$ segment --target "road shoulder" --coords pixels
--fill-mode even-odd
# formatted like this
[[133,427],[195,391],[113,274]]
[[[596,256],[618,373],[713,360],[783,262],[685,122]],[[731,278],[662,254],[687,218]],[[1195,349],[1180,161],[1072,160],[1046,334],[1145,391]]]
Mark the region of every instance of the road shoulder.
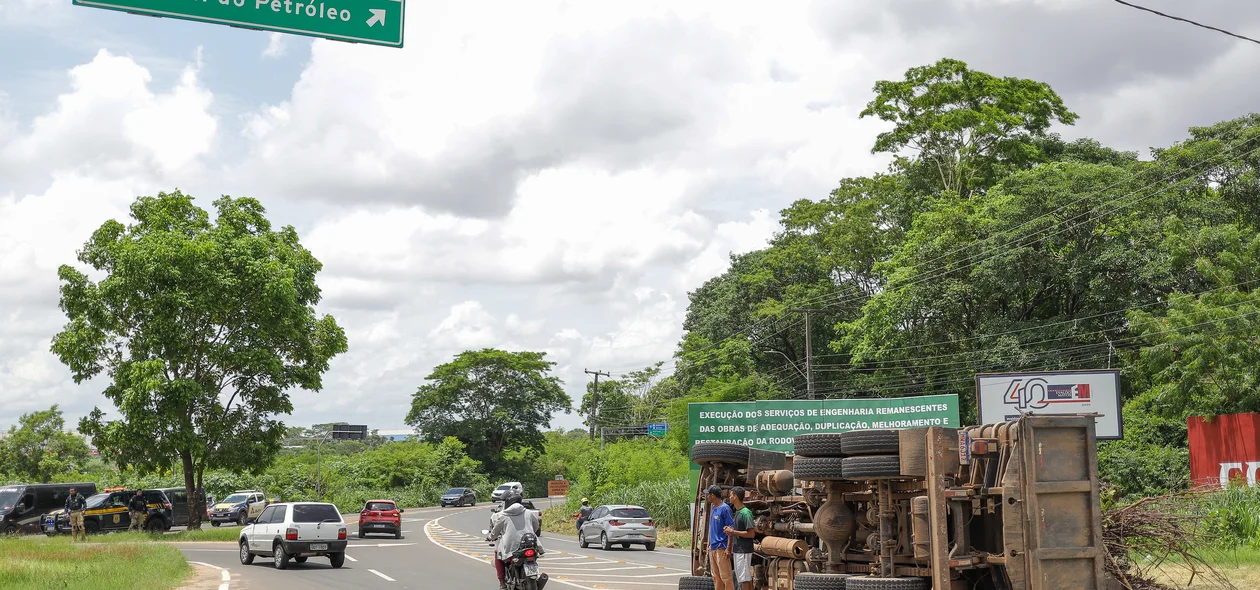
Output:
[[188,561],[194,569],[194,576],[176,590],[226,590],[230,588],[229,582],[224,580],[224,574],[227,570],[219,567],[192,561]]

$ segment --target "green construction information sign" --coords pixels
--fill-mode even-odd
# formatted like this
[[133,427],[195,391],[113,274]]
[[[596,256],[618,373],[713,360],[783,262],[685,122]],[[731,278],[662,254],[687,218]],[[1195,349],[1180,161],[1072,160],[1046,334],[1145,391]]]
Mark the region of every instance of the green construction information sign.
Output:
[[[901,429],[937,426],[956,428],[960,426],[959,399],[955,394],[914,397],[857,399],[830,399],[810,401],[786,401],[768,400],[744,402],[689,403],[689,446],[705,442],[726,442],[791,453],[793,449],[793,438],[800,434],[830,432],[834,433],[866,429]],[[692,463],[692,486],[698,481],[699,467]]]
[[403,44],[404,18],[404,0],[73,0],[74,5],[122,11],[149,16],[166,17],[269,31],[318,37],[342,41],[402,48]]

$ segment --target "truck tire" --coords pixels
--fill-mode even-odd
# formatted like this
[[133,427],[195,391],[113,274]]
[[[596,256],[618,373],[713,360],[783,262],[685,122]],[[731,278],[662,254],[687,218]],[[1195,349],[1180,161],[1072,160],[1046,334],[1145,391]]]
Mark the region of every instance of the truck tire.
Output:
[[794,441],[794,453],[799,456],[812,457],[841,457],[845,456],[842,445],[842,435],[838,433],[813,433],[795,436]]
[[793,590],[847,590],[846,580],[854,576],[847,574],[799,573],[794,579],[793,586]]
[[714,590],[714,582],[711,577],[695,576],[685,576],[679,579],[678,590]]
[[833,457],[796,457],[793,464],[793,472],[795,479],[811,481],[823,481],[840,480],[846,478],[843,467],[845,459]]
[[930,586],[927,579],[914,577],[908,578],[876,578],[865,576],[850,577],[846,582],[846,590],[928,590]]
[[890,455],[899,453],[899,437],[896,430],[858,430],[846,432],[841,434],[842,439],[843,453],[850,456],[867,455]]
[[902,477],[900,465],[900,457],[896,455],[874,455],[870,456],[851,457],[843,459],[843,474],[845,479],[859,480],[870,479]]
[[691,457],[693,462],[702,465],[709,462],[718,462],[745,468],[748,464],[749,452],[748,446],[730,443],[698,443],[691,448]]

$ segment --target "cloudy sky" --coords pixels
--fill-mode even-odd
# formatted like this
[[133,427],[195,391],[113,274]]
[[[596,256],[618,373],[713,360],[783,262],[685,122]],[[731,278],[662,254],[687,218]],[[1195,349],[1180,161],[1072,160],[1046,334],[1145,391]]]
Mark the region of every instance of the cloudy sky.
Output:
[[[1101,0],[848,0],[765,2],[741,1],[410,0],[407,7],[406,49],[371,47],[76,7],[68,0],[1,0],[0,5],[0,428],[27,412],[60,403],[71,423],[103,400],[99,381],[78,386],[47,348],[61,325],[55,271],[105,219],[120,219],[134,196],[180,187],[206,207],[219,194],[258,197],[276,224],[292,224],[324,265],[322,311],[333,314],[349,334],[351,352],[334,360],[321,393],[296,392],[292,424],[339,420],[400,429],[412,393],[434,366],[467,348],[546,349],[575,399],[586,381],[585,368],[622,372],[669,358],[680,335],[687,292],[726,268],[728,254],[760,248],[776,229],[777,211],[795,199],[824,197],[840,178],[883,170],[887,161],[868,152],[881,123],[857,118],[875,80],[899,78],[906,68],[953,56],[989,73],[1046,80],[1082,118],[1065,136],[1091,136],[1115,147],[1143,151],[1183,138],[1187,127],[1239,116],[1260,103],[1260,47]],[[1140,0],[1146,5],[1260,37],[1260,4],[1223,0]],[[578,426],[580,417],[559,416],[556,425]]]

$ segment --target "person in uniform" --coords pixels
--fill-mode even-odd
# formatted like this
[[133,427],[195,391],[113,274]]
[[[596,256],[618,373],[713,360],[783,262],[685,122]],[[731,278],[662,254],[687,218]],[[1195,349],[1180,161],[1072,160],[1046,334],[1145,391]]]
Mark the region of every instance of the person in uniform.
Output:
[[78,494],[76,488],[71,488],[65,504],[65,508],[69,516],[69,520],[71,528],[72,542],[76,540],[80,534],[85,542],[87,541],[86,533],[84,529],[84,511],[86,507],[86,501],[84,497]]
[[142,531],[144,522],[147,512],[147,504],[144,499],[141,491],[138,490],[129,502],[130,522],[128,532],[134,527],[137,531]]

